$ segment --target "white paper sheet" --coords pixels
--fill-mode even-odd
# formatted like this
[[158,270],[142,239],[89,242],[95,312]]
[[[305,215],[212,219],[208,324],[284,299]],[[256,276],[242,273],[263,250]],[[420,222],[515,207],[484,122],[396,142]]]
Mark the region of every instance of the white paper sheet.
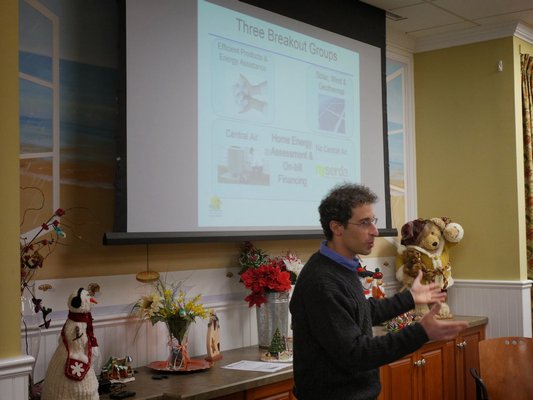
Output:
[[277,371],[292,365],[293,364],[285,364],[265,362],[242,360],[222,367],[223,368],[241,370],[251,371],[266,372],[277,372]]

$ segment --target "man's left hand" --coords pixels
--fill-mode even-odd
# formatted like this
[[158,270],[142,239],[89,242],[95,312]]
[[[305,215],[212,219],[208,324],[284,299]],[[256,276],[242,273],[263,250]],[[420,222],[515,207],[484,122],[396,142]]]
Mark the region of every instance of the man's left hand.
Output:
[[446,292],[442,292],[440,287],[437,283],[432,283],[425,285],[422,284],[421,281],[423,274],[422,270],[420,270],[412,285],[410,290],[416,305],[428,304],[440,302],[444,302],[447,296]]

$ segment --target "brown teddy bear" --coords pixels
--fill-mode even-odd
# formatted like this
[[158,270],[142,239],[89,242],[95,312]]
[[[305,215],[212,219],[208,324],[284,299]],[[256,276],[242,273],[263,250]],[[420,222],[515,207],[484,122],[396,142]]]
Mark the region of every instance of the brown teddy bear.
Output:
[[[410,288],[419,271],[423,271],[422,284],[434,282],[438,283],[443,291],[453,285],[453,281],[449,259],[449,248],[460,241],[464,235],[464,231],[461,225],[453,222],[447,217],[426,219],[418,219],[405,223],[401,230],[401,244],[396,261],[397,272],[395,277],[404,284],[404,288]],[[449,306],[443,303],[438,317],[442,319],[453,318]],[[416,306],[416,314],[423,315],[429,311],[429,305]]]

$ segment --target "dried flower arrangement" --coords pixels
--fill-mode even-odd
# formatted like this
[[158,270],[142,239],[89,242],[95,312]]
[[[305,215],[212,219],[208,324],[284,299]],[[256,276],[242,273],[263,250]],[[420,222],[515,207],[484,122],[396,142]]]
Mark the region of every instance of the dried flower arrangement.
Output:
[[[43,267],[45,259],[50,256],[61,239],[66,238],[66,234],[63,229],[60,221],[66,212],[62,208],[58,208],[41,226],[31,231],[31,236],[21,235],[20,240],[20,272],[21,276],[20,285],[21,297],[29,296],[35,313],[41,313],[43,321],[40,327],[49,328],[51,320],[46,317],[52,312],[52,309],[44,306],[41,298],[37,297],[34,285],[36,273]],[[22,227],[26,214],[30,211],[34,211],[42,209],[44,205],[44,194],[39,188],[31,187],[25,187],[20,190],[35,190],[39,192],[41,196],[41,205],[37,208],[27,208],[24,212],[21,222]],[[43,292],[52,289],[51,284],[43,284],[37,288]]]

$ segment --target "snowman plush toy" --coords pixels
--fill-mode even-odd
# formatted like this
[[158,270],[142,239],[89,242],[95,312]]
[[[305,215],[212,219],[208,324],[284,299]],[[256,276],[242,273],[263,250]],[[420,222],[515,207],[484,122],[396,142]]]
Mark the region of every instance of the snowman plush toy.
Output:
[[68,303],[69,314],[60,334],[57,348],[51,359],[45,376],[41,400],[61,400],[65,399],[88,400],[99,400],[98,381],[92,363],[98,349],[96,338],[94,337],[91,310],[92,304],[96,302],[86,289],[80,288],[69,296]]

